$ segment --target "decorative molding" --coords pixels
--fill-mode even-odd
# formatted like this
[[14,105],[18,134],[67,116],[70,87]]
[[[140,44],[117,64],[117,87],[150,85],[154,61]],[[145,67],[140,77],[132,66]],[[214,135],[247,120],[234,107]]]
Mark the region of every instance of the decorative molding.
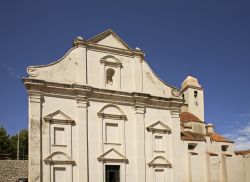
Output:
[[67,147],[67,145],[64,145],[52,144],[53,147]]
[[178,108],[174,109],[176,108],[171,108],[171,114],[172,118],[180,118],[180,109]]
[[79,107],[85,108],[89,107],[89,102],[87,97],[81,97],[77,96],[76,100],[78,108]]
[[[68,165],[76,165],[75,161],[71,159],[68,155],[62,152],[58,151],[56,152],[55,152],[50,155],[46,158],[44,160],[45,164],[48,165],[59,165],[63,164]],[[58,160],[57,158],[57,160],[53,158],[56,158],[58,156],[62,156],[60,157],[64,159],[62,160],[63,159]]]
[[[48,114],[48,115],[44,117],[45,122],[48,122],[52,124],[65,124],[74,125],[75,123],[75,121],[68,116],[66,114],[59,110],[58,110],[50,114]],[[66,119],[57,119],[53,118],[57,115],[60,115],[64,117]]]
[[[97,113],[98,117],[103,118],[110,119],[121,120],[125,120],[126,122],[127,118],[127,117],[121,109],[117,106],[112,104],[107,104],[109,105],[106,105]],[[108,108],[114,108],[121,114],[117,114],[105,113],[105,110]]]
[[[22,79],[26,88],[27,88],[28,92],[39,92],[45,96],[54,96],[63,98],[76,99],[80,96],[87,97],[89,101],[98,101],[114,103],[119,104],[123,104],[138,107],[147,107],[160,109],[171,110],[177,112],[177,117],[179,117],[179,111],[178,107],[181,107],[183,104],[183,100],[176,98],[167,98],[163,97],[153,96],[149,94],[136,93],[132,93],[123,91],[112,90],[96,88],[90,86],[73,84],[74,85],[67,84],[50,82],[46,82],[42,80],[36,80],[28,78],[24,78],[26,79]],[[175,104],[175,107],[171,106],[171,104]]]
[[218,154],[211,152],[205,152],[210,156],[218,156]]
[[[122,62],[118,59],[115,57],[111,55],[106,55],[108,56],[105,56],[102,58],[100,60],[101,63],[107,66],[115,67],[119,67],[122,68]],[[116,62],[109,61],[107,60],[110,59],[112,59]]]
[[171,92],[172,96],[177,97],[181,96],[180,95],[180,91],[176,88],[172,88]]
[[29,101],[35,103],[41,103],[42,101],[42,99],[40,95],[30,95],[29,97]]
[[146,107],[142,106],[139,106],[135,105],[134,107],[136,115],[137,114],[145,114],[146,112]]
[[158,156],[156,157],[150,162],[148,164],[149,167],[162,167],[167,168],[167,167],[171,168],[172,166],[170,162],[162,156]]
[[180,91],[180,95],[181,94],[186,91],[186,90],[190,88],[203,91],[205,90],[201,87],[197,87],[188,85],[189,86],[187,86],[183,89]]
[[[147,130],[151,132],[158,133],[166,133],[170,134],[171,133],[171,129],[165,124],[160,121],[157,121],[157,122],[147,127]],[[159,125],[163,128],[158,128],[155,126]]]
[[37,77],[39,75],[39,71],[34,67],[31,66],[27,68],[27,72],[29,76],[33,77]]
[[131,50],[131,49],[123,39],[121,38],[114,32],[110,29],[107,30],[99,34],[88,40],[90,42],[97,43],[104,39],[110,35],[113,35],[117,40],[118,41],[123,45],[126,49]]
[[123,120],[127,121],[125,120],[127,120],[127,116],[126,115],[122,115],[108,114],[98,112],[98,114],[97,112],[98,117],[108,119]]
[[[119,162],[127,163],[129,162],[127,158],[123,155],[114,149],[112,148],[97,158],[98,161],[101,162],[116,162],[114,163]],[[110,155],[110,153],[114,153],[120,157],[118,158],[114,158],[106,157],[109,153]]]
[[188,152],[192,155],[198,155],[198,153],[196,152]]

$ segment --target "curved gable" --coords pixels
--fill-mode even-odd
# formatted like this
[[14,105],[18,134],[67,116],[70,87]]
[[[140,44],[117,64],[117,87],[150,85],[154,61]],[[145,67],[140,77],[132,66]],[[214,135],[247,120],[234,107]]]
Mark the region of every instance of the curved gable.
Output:
[[127,120],[127,117],[121,109],[117,106],[112,104],[109,104],[105,106],[97,113],[99,117],[105,118],[120,119]]
[[55,152],[50,155],[45,159],[44,160],[45,164],[51,164],[49,165],[58,164],[70,164],[75,165],[75,161],[72,160],[68,155],[63,152],[58,151],[56,152]]

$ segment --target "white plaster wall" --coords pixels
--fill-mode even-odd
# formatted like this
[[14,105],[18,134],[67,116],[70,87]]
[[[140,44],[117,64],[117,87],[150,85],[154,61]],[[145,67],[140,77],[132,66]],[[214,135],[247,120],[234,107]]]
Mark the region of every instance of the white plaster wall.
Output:
[[86,48],[80,47],[76,48],[71,49],[60,59],[59,60],[47,65],[38,66],[34,66],[30,67],[33,69],[28,69],[28,73],[29,72],[36,74],[34,76],[30,76],[30,78],[34,78],[42,80],[45,80],[49,82],[53,82],[69,84],[86,84],[86,68],[85,64],[86,58]]
[[229,182],[240,181],[245,182],[245,174],[244,165],[244,161],[242,156],[234,156],[234,157],[230,159],[228,157],[227,163],[228,161],[227,165],[228,169],[228,180]]
[[[186,109],[184,106],[183,110],[187,110],[186,111],[191,113],[198,117],[201,121],[204,121],[204,94],[203,90],[196,89],[192,88],[188,88],[184,93],[185,103],[189,105],[188,106]],[[197,98],[194,97],[194,93],[195,89],[198,93]]]
[[124,113],[127,117],[127,121],[117,121],[120,122],[125,122],[125,144],[121,140],[122,145],[126,148],[124,153],[122,150],[122,147],[114,145],[103,145],[102,140],[102,118],[97,117],[97,112],[101,110],[107,103],[90,102],[89,113],[88,111],[89,123],[89,128],[88,126],[89,132],[89,181],[101,181],[101,176],[102,170],[103,164],[96,159],[109,149],[112,148],[116,149],[119,152],[127,157],[129,161],[129,163],[125,165],[126,169],[126,181],[133,181],[135,175],[136,177],[136,172],[135,168],[136,164],[135,151],[136,147],[135,118],[134,111],[132,106],[125,106],[117,105]]
[[[147,181],[151,182],[153,178],[153,170],[152,168],[148,166],[148,163],[156,157],[158,156],[162,156],[168,160],[172,165],[173,167],[173,149],[172,144],[173,146],[172,140],[173,142],[173,133],[175,133],[175,128],[173,128],[173,122],[170,111],[168,110],[163,110],[151,108],[147,108],[147,110],[145,116],[145,141],[146,161]],[[147,127],[157,122],[158,121],[160,121],[165,124],[170,128],[171,128],[171,133],[169,134],[156,134],[163,136],[164,145],[163,146],[164,153],[156,152],[153,151],[154,145],[152,132],[147,131]],[[173,179],[173,168],[167,168],[164,172],[168,174],[164,177],[167,178],[164,180],[168,181],[172,181]]]
[[[131,57],[113,54],[111,53],[97,52],[92,50],[88,50],[87,53],[87,65],[88,65],[87,69],[88,85],[99,88],[103,88],[116,90],[120,90],[130,92],[134,90],[133,80],[134,81],[133,69],[132,64],[134,60]],[[120,82],[121,86],[121,89],[116,87],[115,88],[109,87],[110,88],[105,87],[105,81],[104,72],[105,72],[103,63],[100,62],[101,58],[106,57],[104,56],[111,55],[120,60],[122,64],[121,73],[121,78]],[[114,74],[118,74],[117,72]]]
[[248,154],[244,156],[244,160],[245,166],[244,165],[245,169],[245,181],[247,181],[245,182],[250,181],[250,155]]
[[145,61],[142,62],[143,76],[143,92],[152,94],[152,95],[164,97],[171,97],[171,87],[168,86],[162,83],[162,81],[156,75],[149,66],[147,62]]
[[[77,150],[75,150],[77,147],[78,135],[77,137],[76,131],[77,125],[72,127],[72,139],[66,129],[65,132],[65,136],[67,147],[53,147],[51,141],[52,130],[51,132],[50,129],[50,124],[42,120],[43,121],[42,126],[42,158],[43,160],[47,157],[52,153],[57,151],[61,151],[68,155],[68,156],[73,158],[73,161],[74,159],[77,165],[79,161],[78,162],[77,155]],[[76,120],[76,101],[73,99],[58,98],[54,97],[49,97],[45,96],[43,105],[42,110],[42,118],[58,110],[60,110],[66,114],[74,120]],[[51,170],[49,165],[46,165],[43,161],[43,169],[44,171],[43,176],[43,180],[46,181],[50,181],[50,174],[50,170]],[[78,171],[77,170],[73,170],[73,177],[75,177]],[[66,127],[70,128],[71,126],[69,125],[60,125],[60,127]]]

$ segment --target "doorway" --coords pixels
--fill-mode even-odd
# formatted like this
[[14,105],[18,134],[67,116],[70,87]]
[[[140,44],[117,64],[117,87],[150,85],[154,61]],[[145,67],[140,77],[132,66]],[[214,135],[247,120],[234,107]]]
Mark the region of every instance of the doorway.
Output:
[[120,166],[118,165],[106,165],[105,168],[105,178],[106,178],[105,182],[120,182]]

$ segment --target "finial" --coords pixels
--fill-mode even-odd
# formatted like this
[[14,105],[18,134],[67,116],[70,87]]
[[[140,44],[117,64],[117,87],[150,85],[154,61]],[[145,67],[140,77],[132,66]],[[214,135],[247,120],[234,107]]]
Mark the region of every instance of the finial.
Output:
[[74,39],[73,43],[73,47],[79,46],[80,45],[84,45],[85,40],[84,39],[83,37],[79,36],[78,37]]

